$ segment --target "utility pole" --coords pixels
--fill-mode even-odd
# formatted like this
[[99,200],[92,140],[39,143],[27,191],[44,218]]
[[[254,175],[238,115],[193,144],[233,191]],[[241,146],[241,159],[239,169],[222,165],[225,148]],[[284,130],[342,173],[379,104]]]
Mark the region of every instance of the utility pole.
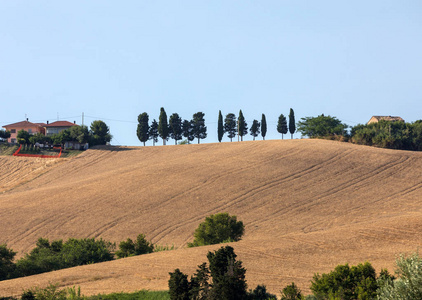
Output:
[[84,112],[82,112],[82,127],[84,124]]

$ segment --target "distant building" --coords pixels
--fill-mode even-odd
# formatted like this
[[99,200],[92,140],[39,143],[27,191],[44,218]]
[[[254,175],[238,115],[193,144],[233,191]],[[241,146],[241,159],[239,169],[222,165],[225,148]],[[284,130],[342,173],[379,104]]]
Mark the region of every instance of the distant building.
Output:
[[74,126],[78,126],[74,121],[74,123],[67,121],[58,121],[51,123],[50,124],[48,120],[47,122],[48,123],[44,125],[45,129],[45,135],[47,136],[51,136],[55,134],[57,134],[64,130],[68,129]]
[[370,120],[367,123],[367,125],[372,123],[376,123],[382,120],[389,121],[393,122],[398,121],[404,122],[404,119],[400,118],[402,117],[394,116],[372,116]]
[[8,138],[8,143],[17,143],[17,133],[21,130],[26,130],[29,134],[34,135],[40,133],[47,136],[51,136],[57,134],[66,129],[68,129],[74,126],[78,126],[76,122],[62,121],[58,121],[51,123],[47,122],[47,123],[33,123],[28,120],[19,122],[3,126],[1,126],[7,130],[5,131],[10,131],[12,137]]
[[28,119],[25,121],[19,122],[3,126],[6,130],[6,131],[10,131],[11,135],[8,139],[9,144],[10,143],[17,143],[17,134],[20,130],[24,130],[28,132],[29,134],[33,135],[39,133],[46,135],[45,134],[45,130],[44,126],[47,124],[41,123],[33,123],[28,121]]

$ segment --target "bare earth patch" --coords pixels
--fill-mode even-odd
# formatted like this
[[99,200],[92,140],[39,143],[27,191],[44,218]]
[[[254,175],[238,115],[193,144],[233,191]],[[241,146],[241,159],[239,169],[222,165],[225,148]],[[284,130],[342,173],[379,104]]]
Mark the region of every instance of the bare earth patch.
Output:
[[143,233],[155,243],[175,245],[178,250],[156,253],[93,265],[84,266],[18,279],[0,282],[0,296],[20,294],[23,288],[57,282],[63,286],[80,285],[84,294],[132,291],[142,289],[167,290],[168,273],[177,268],[192,275],[196,266],[205,261],[207,251],[218,249],[220,245],[186,249],[187,242],[192,241],[195,228],[210,214],[225,212],[236,215],[246,225],[246,233],[242,241],[231,244],[247,269],[247,278],[250,288],[264,283],[272,293],[277,293],[285,286],[293,281],[308,294],[313,273],[331,271],[337,264],[371,262],[377,269],[388,268],[393,271],[394,259],[399,253],[416,251],[422,240],[422,153],[380,149],[323,140],[285,140],[157,147],[110,147],[89,150],[74,158],[44,166],[10,157],[5,160],[1,156],[0,195],[0,243],[5,243],[21,255],[33,248],[38,238],[60,239],[94,237],[118,242]]

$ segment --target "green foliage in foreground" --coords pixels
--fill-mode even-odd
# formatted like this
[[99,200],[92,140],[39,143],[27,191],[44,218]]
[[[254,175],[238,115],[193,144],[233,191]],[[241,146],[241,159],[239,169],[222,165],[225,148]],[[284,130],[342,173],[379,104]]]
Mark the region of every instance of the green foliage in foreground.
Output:
[[107,295],[102,294],[88,297],[85,298],[88,300],[169,300],[170,296],[168,291],[152,291],[142,290],[137,292],[131,293],[119,293],[105,294]]
[[275,295],[270,294],[266,291],[266,287],[262,285],[257,286],[255,290],[247,292],[247,284],[245,278],[246,270],[242,265],[242,261],[236,261],[237,256],[234,252],[233,248],[229,246],[225,246],[214,252],[208,252],[207,256],[209,263],[209,269],[206,263],[199,265],[195,274],[188,281],[188,276],[177,269],[173,272],[170,272],[169,287],[170,300],[257,300],[276,299]]
[[194,241],[188,244],[189,247],[194,247],[199,246],[216,244],[226,242],[234,242],[240,240],[244,233],[244,226],[242,221],[237,221],[237,216],[231,216],[227,213],[217,213],[219,214],[212,215],[206,218],[204,222],[200,224],[194,233]]
[[[83,296],[79,287],[77,289],[76,287],[60,289],[58,288],[58,284],[50,284],[44,288],[35,287],[24,291],[22,294],[20,299],[25,300],[166,300],[170,299],[168,291],[151,291],[143,290],[135,292],[129,293],[122,293],[101,294],[90,296]],[[17,298],[6,298],[11,300]],[[0,298],[0,300],[7,299],[5,298]]]
[[401,255],[396,261],[397,268],[396,270],[397,280],[387,276],[380,276],[378,283],[380,287],[378,291],[378,300],[407,300],[422,299],[422,260],[417,252],[409,256]]

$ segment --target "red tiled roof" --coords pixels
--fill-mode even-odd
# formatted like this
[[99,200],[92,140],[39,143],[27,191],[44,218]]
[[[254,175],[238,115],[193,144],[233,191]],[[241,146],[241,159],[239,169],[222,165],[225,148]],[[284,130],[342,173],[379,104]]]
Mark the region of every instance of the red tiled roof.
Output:
[[44,127],[38,123],[34,123],[27,121],[23,121],[19,122],[7,125],[1,126],[5,128],[10,127],[22,128],[31,127]]
[[65,127],[78,126],[78,125],[68,121],[57,121],[52,123],[46,124],[45,123],[44,127]]

